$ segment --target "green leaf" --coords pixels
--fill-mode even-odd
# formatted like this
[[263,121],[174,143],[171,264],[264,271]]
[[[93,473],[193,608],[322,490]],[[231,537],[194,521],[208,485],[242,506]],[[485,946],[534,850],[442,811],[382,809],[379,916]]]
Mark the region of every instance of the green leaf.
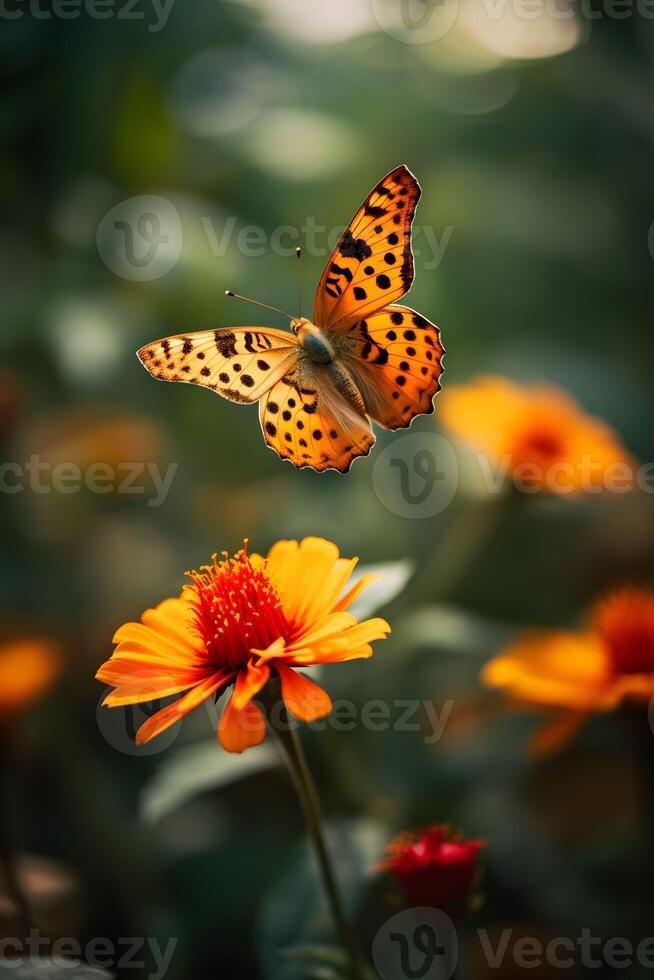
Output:
[[275,749],[269,743],[254,747],[240,754],[227,753],[213,740],[178,749],[169,754],[157,773],[143,791],[141,798],[141,816],[147,823],[154,823],[180,807],[190,799],[202,793],[224,787],[244,778],[279,765],[280,761]]
[[19,958],[0,965],[0,979],[5,980],[60,980],[111,980],[115,975],[95,967],[73,961],[36,959],[23,960]]
[[395,633],[397,638],[402,638],[400,646],[403,651],[406,645],[413,647],[427,646],[441,649],[445,652],[483,657],[488,655],[508,640],[513,632],[510,628],[502,624],[448,605],[426,605],[407,616]]
[[415,569],[414,565],[408,558],[402,560],[358,567],[352,575],[349,585],[353,585],[365,575],[374,574],[381,576],[378,580],[370,584],[358,598],[352,606],[350,611],[360,620],[368,617],[389,603],[404,590]]
[[[330,956],[321,964],[324,969],[336,970],[344,962],[325,899],[314,856],[306,840],[290,854],[284,872],[269,890],[264,898],[257,926],[257,943],[264,977],[268,980],[307,980],[306,950],[330,951]],[[346,912],[352,921],[355,916],[373,872],[372,868],[390,835],[385,825],[366,820],[336,823],[326,828],[327,842]]]

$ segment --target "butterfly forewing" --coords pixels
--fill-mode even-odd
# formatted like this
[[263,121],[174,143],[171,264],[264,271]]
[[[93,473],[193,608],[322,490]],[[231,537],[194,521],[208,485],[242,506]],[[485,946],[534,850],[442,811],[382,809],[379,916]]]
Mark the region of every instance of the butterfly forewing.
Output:
[[256,327],[236,327],[196,332],[162,339],[147,345],[138,351],[138,357],[152,376],[160,380],[185,382],[209,388],[230,400],[243,403],[255,402],[290,368],[297,357],[300,347],[294,335],[285,331]]
[[415,311],[399,305],[392,305],[362,321],[351,329],[349,336],[354,338],[354,345],[342,360],[353,377],[361,394],[368,414],[385,428],[394,429],[407,427],[416,415],[432,413],[433,409],[433,397],[440,389],[443,350],[438,328]]
[[346,331],[355,323],[376,312],[404,295],[410,287],[414,277],[414,266],[411,248],[411,226],[421,191],[416,178],[403,164],[385,176],[368,195],[341,237],[325,268],[316,293],[314,308],[314,321],[323,331]]

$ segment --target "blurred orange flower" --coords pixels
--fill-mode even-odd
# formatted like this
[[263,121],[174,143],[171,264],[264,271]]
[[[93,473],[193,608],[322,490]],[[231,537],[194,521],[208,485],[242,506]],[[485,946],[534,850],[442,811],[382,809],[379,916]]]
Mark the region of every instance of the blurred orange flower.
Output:
[[101,666],[96,678],[116,688],[103,702],[110,707],[139,703],[186,692],[181,698],[160,710],[141,726],[136,737],[138,744],[152,739],[212,695],[219,696],[231,683],[235,687],[219,722],[218,737],[227,751],[238,752],[265,739],[265,718],[253,699],[274,675],[280,677],[282,697],[290,713],[307,722],[328,714],[332,705],[328,694],[293,668],[370,657],[372,641],[385,638],[391,627],[379,617],[359,623],[346,609],[376,576],[364,576],[344,594],[345,588],[358,559],[341,559],[337,546],[321,538],[308,537],[301,541],[277,541],[266,558],[244,550],[190,573],[191,581],[177,598],[170,598],[141,615],[142,623],[127,623],[113,637],[118,645],[111,659]]
[[502,377],[484,376],[468,384],[449,387],[441,396],[440,417],[443,423],[455,435],[481,452],[487,453],[493,467],[500,467],[519,487],[528,492],[547,491],[558,494],[568,494],[581,491],[594,492],[616,486],[620,491],[633,477],[633,462],[622,446],[616,433],[603,421],[585,413],[569,394],[555,386],[538,385],[522,386]]
[[379,863],[378,869],[390,871],[402,888],[412,906],[436,906],[452,915],[464,911],[472,894],[478,874],[478,853],[485,843],[479,840],[465,841],[462,836],[453,834],[448,827],[436,825],[413,832],[405,833],[395,838],[387,847],[388,856]]
[[587,629],[579,632],[547,631],[528,633],[485,666],[481,675],[484,685],[502,689],[520,701],[557,710],[553,720],[538,733],[534,743],[535,750],[540,753],[551,751],[564,742],[591,713],[612,710],[626,700],[648,701],[654,694],[654,589],[630,587],[614,591],[593,607],[588,616]]
[[60,671],[61,665],[60,658],[55,646],[51,641],[41,638],[30,638],[3,643],[0,647],[0,721],[4,720],[15,712],[26,707],[42,695]]

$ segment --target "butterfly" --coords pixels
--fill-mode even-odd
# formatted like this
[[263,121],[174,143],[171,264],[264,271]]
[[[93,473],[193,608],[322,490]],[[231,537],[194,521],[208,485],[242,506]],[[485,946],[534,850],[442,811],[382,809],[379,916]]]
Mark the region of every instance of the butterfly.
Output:
[[245,404],[259,402],[260,423],[266,444],[297,467],[347,472],[355,458],[368,455],[375,441],[371,419],[390,431],[408,427],[416,415],[433,413],[433,398],[440,388],[443,352],[438,327],[413,310],[396,302],[408,292],[415,274],[410,230],[421,191],[417,179],[403,164],[386,175],[369,193],[342,235],[326,265],[316,291],[312,319],[289,316],[292,332],[255,325],[213,329],[165,338],[144,346],[137,355],[148,372],[159,380],[185,382],[206,387],[232,401]]

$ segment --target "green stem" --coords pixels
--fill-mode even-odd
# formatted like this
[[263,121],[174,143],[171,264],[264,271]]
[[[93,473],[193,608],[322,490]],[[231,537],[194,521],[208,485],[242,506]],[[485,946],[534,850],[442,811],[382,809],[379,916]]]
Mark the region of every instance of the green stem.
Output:
[[307,826],[317,859],[325,892],[336,929],[342,945],[349,957],[352,980],[366,980],[360,948],[345,913],[325,838],[317,793],[296,729],[295,723],[290,720],[282,701],[276,709],[277,717],[276,725],[271,724],[269,711],[269,728],[280,746],[304,811]]
[[635,741],[635,753],[640,765],[641,786],[640,791],[642,816],[645,829],[644,853],[643,858],[649,875],[654,869],[654,737],[650,723],[650,715],[647,705],[628,705],[623,710],[623,715],[629,723],[632,735]]
[[511,506],[516,504],[519,495],[509,487],[501,493],[464,501],[452,520],[447,526],[437,546],[430,551],[419,579],[415,583],[410,598],[413,603],[440,602],[450,599],[456,591],[476,557],[486,545]]

